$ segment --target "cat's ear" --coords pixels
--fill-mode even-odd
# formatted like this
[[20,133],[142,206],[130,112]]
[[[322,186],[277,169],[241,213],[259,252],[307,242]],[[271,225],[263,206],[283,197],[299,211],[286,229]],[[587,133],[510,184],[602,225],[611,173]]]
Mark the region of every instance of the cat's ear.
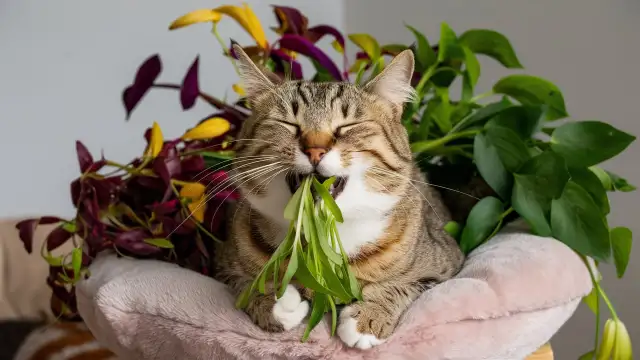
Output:
[[279,84],[282,80],[279,76],[261,66],[255,64],[239,45],[235,44],[233,46],[233,50],[237,58],[236,62],[240,75],[243,87],[245,91],[247,98],[251,101],[255,100],[258,95],[272,91],[275,85]]
[[410,85],[414,70],[414,56],[412,51],[408,49],[398,54],[383,70],[383,71],[365,85],[365,90],[369,92],[374,93],[386,99],[395,104],[400,105],[413,99],[415,95],[415,89]]

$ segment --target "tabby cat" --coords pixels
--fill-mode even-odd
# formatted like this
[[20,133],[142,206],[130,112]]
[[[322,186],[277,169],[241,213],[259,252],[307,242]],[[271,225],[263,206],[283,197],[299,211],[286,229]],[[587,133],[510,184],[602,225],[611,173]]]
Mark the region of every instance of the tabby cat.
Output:
[[[404,104],[413,98],[414,91],[410,83],[414,68],[414,56],[410,50],[400,53],[373,79],[361,87],[344,82],[326,82],[288,81],[253,63],[239,46],[234,49],[249,103],[253,112],[240,131],[232,174],[238,182],[242,196],[229,216],[229,239],[216,250],[216,276],[238,293],[251,283],[284,237],[289,225],[283,216],[284,208],[303,176],[313,173],[322,178],[337,177],[331,192],[343,214],[344,222],[337,227],[352,269],[362,288],[363,300],[341,310],[337,334],[348,346],[366,349],[382,343],[392,334],[405,310],[424,291],[454,276],[461,268],[464,258],[455,240],[442,230],[450,215],[438,192],[426,184],[424,176],[414,163],[406,132],[400,120]],[[257,325],[268,331],[285,331],[300,325],[308,314],[311,291],[290,284],[284,295],[277,300],[272,288],[266,294],[253,296],[245,311]]]

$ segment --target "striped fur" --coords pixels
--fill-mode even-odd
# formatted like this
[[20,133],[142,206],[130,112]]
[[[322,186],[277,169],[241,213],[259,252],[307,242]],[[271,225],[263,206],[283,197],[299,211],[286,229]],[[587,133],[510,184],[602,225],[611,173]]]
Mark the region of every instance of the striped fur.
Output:
[[33,331],[27,338],[21,346],[13,360],[112,360],[117,358],[113,353],[100,345],[88,329],[83,323],[71,322],[61,322],[42,327]]
[[[347,307],[342,311],[338,334],[350,346],[368,348],[383,342],[392,332],[404,311],[417,296],[434,285],[450,278],[459,271],[464,258],[456,243],[441,227],[451,218],[437,191],[426,185],[424,177],[414,164],[406,131],[400,121],[404,102],[413,97],[410,82],[414,60],[411,51],[402,52],[375,78],[362,88],[346,83],[316,83],[301,81],[283,81],[252,63],[239,47],[235,47],[253,115],[245,123],[240,133],[232,176],[242,194],[229,223],[230,239],[217,250],[217,277],[238,293],[253,280],[285,235],[289,223],[281,216],[291,194],[284,177],[291,172],[302,174],[315,172],[323,176],[335,176],[348,178],[344,191],[335,198],[345,218],[338,230],[352,267],[363,288],[364,301]],[[311,292],[291,287],[282,298],[276,299],[272,292],[254,297],[247,308],[247,313],[261,328],[273,331],[287,330],[300,324],[308,313],[308,303],[299,291],[308,296]],[[318,164],[307,149],[312,147],[324,149]]]

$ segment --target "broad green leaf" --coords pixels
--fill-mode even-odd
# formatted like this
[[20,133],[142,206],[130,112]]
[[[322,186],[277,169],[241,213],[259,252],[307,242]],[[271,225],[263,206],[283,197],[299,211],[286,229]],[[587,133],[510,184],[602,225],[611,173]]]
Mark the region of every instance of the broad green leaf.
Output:
[[431,111],[431,115],[433,119],[443,133],[448,133],[452,129],[451,116],[453,109],[449,99],[449,88],[436,88],[436,95],[439,97],[434,101],[435,107]]
[[541,106],[523,105],[519,105],[509,107],[500,112],[486,124],[490,126],[496,125],[511,129],[523,139],[523,140],[531,138],[538,130],[544,111]]
[[595,357],[595,350],[592,350],[582,355],[577,359],[579,360],[593,360]]
[[445,232],[446,232],[452,237],[455,239],[459,239],[460,231],[461,233],[462,228],[460,224],[454,221],[449,221],[444,227]]
[[610,238],[616,270],[618,278],[622,278],[624,275],[629,262],[632,246],[632,231],[625,227],[617,227],[610,230]]
[[572,180],[586,190],[601,210],[603,215],[609,214],[610,210],[609,200],[605,189],[602,183],[595,173],[586,168],[569,168],[569,172]]
[[549,107],[546,114],[548,120],[556,120],[568,116],[565,106],[563,95],[556,85],[544,79],[534,76],[519,74],[505,76],[497,82],[492,88],[495,93],[508,95],[525,105],[540,105],[545,104]]
[[601,168],[596,166],[591,166],[593,167],[589,167],[589,170],[595,174],[599,180],[606,191],[612,191],[614,190],[613,183],[611,178],[607,172]]
[[449,25],[443,22],[441,25],[440,38],[438,49],[438,62],[442,62],[445,60],[454,58],[455,59],[464,59],[464,54],[462,49],[458,44],[458,40],[456,35],[454,31],[449,27]]
[[478,79],[480,75],[480,64],[477,58],[470,48],[465,46],[461,46],[465,56],[465,72],[468,76],[472,88],[474,88],[477,83]]
[[316,82],[327,82],[334,81],[335,79],[331,73],[317,61],[312,59],[311,59],[314,67],[316,71],[316,75],[313,77],[313,81]]
[[475,53],[486,55],[494,59],[507,68],[523,68],[516,55],[508,39],[503,35],[493,30],[479,29],[472,29],[463,33],[459,38],[459,42],[469,48]]
[[489,144],[493,145],[496,149],[499,156],[505,168],[509,171],[513,172],[518,170],[530,157],[529,151],[528,151],[526,146],[520,138],[514,131],[504,127],[496,126],[487,127],[486,134],[486,138]]
[[331,289],[337,296],[340,299],[345,302],[352,300],[352,297],[349,293],[348,288],[345,288],[340,280],[337,275],[330,266],[330,264],[326,258],[322,257],[320,258],[322,273],[322,277],[327,287]]
[[378,42],[375,38],[368,34],[358,33],[360,34],[351,34],[347,36],[352,42],[366,53],[372,61],[377,60],[381,55],[381,51],[380,46]]
[[552,136],[552,134],[555,129],[556,128],[550,127],[543,127],[540,131],[550,136]]
[[301,205],[302,196],[304,191],[304,180],[300,186],[292,196],[288,202],[285,208],[284,213],[284,218],[288,220],[292,221],[296,219],[298,215],[299,208]]
[[346,278],[349,282],[349,286],[352,294],[357,300],[362,300],[362,296],[360,286],[354,274],[351,270],[349,264],[349,260],[347,254],[344,249],[341,242],[338,231],[335,226],[332,226],[333,234],[339,246],[344,262],[345,266],[343,267],[345,272]]
[[559,198],[563,191],[564,187],[569,179],[569,174],[563,158],[551,151],[547,151],[531,158],[522,165],[518,171],[514,174],[515,180],[525,187],[543,196],[551,198]]
[[81,248],[74,248],[72,251],[72,268],[74,272],[74,275],[75,279],[79,279],[82,262],[83,253]]
[[594,286],[589,294],[583,298],[583,300],[591,310],[596,316],[599,312],[599,305],[598,292],[595,286]]
[[567,123],[559,127],[554,131],[550,141],[553,150],[564,157],[568,165],[574,167],[587,167],[598,164],[617,155],[627,148],[635,139],[636,137],[618,130],[608,124],[597,121],[582,121],[578,122]]
[[234,157],[235,152],[233,151],[212,151],[208,152],[207,151],[203,152],[199,152],[198,154],[205,158],[210,158],[224,160],[232,160]]
[[613,188],[617,191],[626,192],[630,192],[636,190],[635,186],[631,184],[629,184],[627,180],[609,171],[606,171],[610,178],[613,183]]
[[155,246],[161,248],[171,249],[175,247],[174,246],[168,239],[164,238],[151,238],[147,239],[144,239],[144,242]]
[[513,177],[505,168],[498,154],[497,150],[493,145],[489,143],[484,134],[480,133],[475,136],[474,143],[474,159],[479,172],[488,185],[504,200],[508,199],[511,193],[511,189],[513,184]]
[[550,208],[550,199],[542,197],[542,196],[533,190],[528,188],[516,181],[513,187],[513,191],[511,200],[512,206],[520,216],[524,218],[527,223],[531,226],[534,234],[545,237],[551,236],[552,232],[547,218]]
[[331,177],[325,180],[322,184],[327,190],[330,189],[331,185],[336,181],[336,177],[334,176]]
[[426,37],[412,26],[406,25],[406,26],[414,35],[416,39],[416,58],[418,65],[418,69],[422,72],[426,71],[429,67],[436,63],[437,60],[436,55],[428,41]]
[[315,294],[312,304],[312,308],[308,323],[301,342],[305,342],[308,338],[312,329],[323,319],[328,303],[326,295],[322,294]]
[[[340,298],[340,295],[334,291],[334,289],[329,288],[323,285],[315,278],[310,269],[306,259],[304,257],[302,248],[297,250],[296,255],[298,266],[297,270],[295,274],[296,279],[305,287],[314,290],[314,291],[322,294],[326,294]],[[293,254],[292,257],[293,260]]]
[[236,300],[235,305],[236,309],[243,309],[247,307],[249,302],[249,300],[252,294],[254,289],[253,285],[244,288],[243,290]]
[[504,210],[504,204],[498,199],[494,197],[485,197],[474,206],[469,214],[461,236],[460,246],[463,252],[467,254],[478,246],[487,239],[501,219],[501,215]]
[[64,256],[57,256],[43,255],[43,256],[45,260],[50,266],[59,267],[63,265],[64,260]]
[[266,292],[266,280],[268,276],[271,271],[272,265],[267,265],[258,278],[258,287],[257,285],[258,290],[261,294],[265,294]]
[[[324,238],[317,238],[321,249],[330,261],[337,265],[343,264],[343,260],[341,256],[331,247],[329,233],[328,229],[323,229]],[[316,216],[316,228],[319,229],[323,227],[327,225],[321,223]]]
[[469,115],[463,118],[454,128],[454,130],[462,130],[476,124],[481,124],[495,116],[500,113],[513,106],[513,105],[506,97],[495,103],[491,103],[475,111]]
[[408,46],[403,44],[389,44],[381,46],[381,53],[384,54],[389,54],[393,56],[397,55],[408,48]]
[[314,188],[323,201],[325,206],[329,209],[338,222],[342,223],[344,220],[341,212],[335,201],[327,189],[314,177],[313,182]]
[[552,200],[551,209],[551,226],[554,237],[567,245],[582,255],[589,256],[599,261],[606,261],[611,254],[609,235],[602,213],[587,191],[573,181],[569,181],[565,187],[562,196],[558,199]]

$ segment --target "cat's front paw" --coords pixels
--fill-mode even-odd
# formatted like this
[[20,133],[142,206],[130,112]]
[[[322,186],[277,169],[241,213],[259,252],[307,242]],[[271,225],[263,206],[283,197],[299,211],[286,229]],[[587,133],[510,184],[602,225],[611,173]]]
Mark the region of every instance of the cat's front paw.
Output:
[[388,317],[384,311],[380,311],[379,306],[374,304],[360,303],[356,303],[343,309],[340,315],[340,322],[337,329],[338,336],[348,346],[365,350],[384,343],[393,330],[393,322]]
[[300,294],[294,286],[288,285],[282,297],[278,299],[273,307],[272,312],[274,319],[281,324],[283,328],[287,331],[301,324],[304,319],[307,315],[309,311],[309,303],[301,298]]

